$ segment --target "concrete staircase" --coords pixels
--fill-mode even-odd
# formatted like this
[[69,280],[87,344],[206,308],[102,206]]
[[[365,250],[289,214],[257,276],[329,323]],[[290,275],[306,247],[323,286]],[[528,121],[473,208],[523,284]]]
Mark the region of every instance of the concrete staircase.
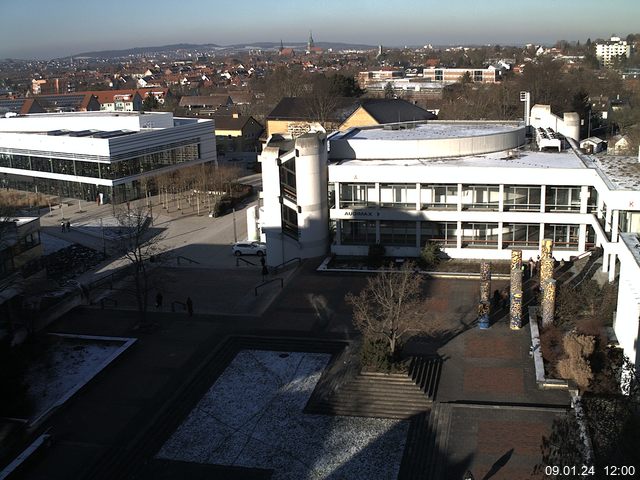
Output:
[[420,414],[413,417],[407,437],[407,441],[399,473],[398,480],[446,480],[448,440],[451,420],[451,405],[435,403],[430,412]]

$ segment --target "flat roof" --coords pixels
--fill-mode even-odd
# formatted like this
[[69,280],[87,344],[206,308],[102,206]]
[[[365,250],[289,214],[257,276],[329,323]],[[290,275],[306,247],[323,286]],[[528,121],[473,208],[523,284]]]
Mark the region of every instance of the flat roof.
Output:
[[422,140],[472,137],[511,132],[524,128],[524,124],[520,122],[489,122],[485,121],[479,122],[435,121],[423,123],[417,123],[393,124],[368,128],[354,128],[331,136],[329,140]]
[[627,190],[636,191],[640,190],[640,162],[637,156],[614,156],[606,155],[590,156],[596,165],[606,176],[618,190]]
[[561,152],[553,151],[518,151],[516,156],[510,157],[507,151],[461,157],[447,157],[420,159],[413,158],[409,159],[369,159],[365,160],[349,159],[337,161],[331,164],[357,166],[423,166],[466,167],[541,168],[587,169],[587,168],[580,158],[570,150]]

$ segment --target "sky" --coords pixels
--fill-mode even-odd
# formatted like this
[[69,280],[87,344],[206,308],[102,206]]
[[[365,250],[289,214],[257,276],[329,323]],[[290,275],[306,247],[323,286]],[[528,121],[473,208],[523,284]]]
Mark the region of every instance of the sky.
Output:
[[305,42],[311,29],[315,41],[343,42],[386,46],[480,44],[518,45],[527,43],[552,44],[557,40],[586,40],[640,32],[640,0],[560,0],[541,2],[517,0],[275,0],[155,0],[148,2],[117,0],[0,0],[0,58],[48,59],[72,55],[82,52],[184,43],[212,43],[224,45],[265,41]]

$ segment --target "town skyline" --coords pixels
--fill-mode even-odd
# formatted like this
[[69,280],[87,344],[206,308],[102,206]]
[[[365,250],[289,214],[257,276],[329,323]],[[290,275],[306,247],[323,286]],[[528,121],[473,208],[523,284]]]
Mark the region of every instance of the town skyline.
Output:
[[554,6],[550,15],[549,9],[532,9],[523,2],[514,3],[501,0],[480,7],[469,0],[459,0],[447,3],[408,1],[401,10],[390,3],[379,1],[344,5],[334,0],[326,0],[313,7],[287,0],[280,1],[265,12],[260,2],[250,0],[241,4],[226,4],[217,10],[210,3],[199,0],[186,0],[181,3],[180,14],[176,15],[175,6],[165,0],[157,1],[152,12],[147,5],[132,5],[116,0],[110,4],[110,13],[105,11],[104,5],[96,2],[82,3],[77,0],[66,1],[64,7],[41,0],[33,0],[31,9],[20,8],[17,3],[0,6],[0,58],[43,59],[61,58],[91,51],[115,50],[176,44],[180,43],[230,45],[266,42],[305,42],[311,30],[316,42],[379,45],[390,47],[432,45],[522,45],[530,43],[548,45],[560,40],[581,41],[618,35],[623,37],[638,30],[633,21],[640,16],[640,4],[627,0],[614,1],[627,13],[616,17],[603,15],[602,5],[594,0],[578,1],[572,0]]

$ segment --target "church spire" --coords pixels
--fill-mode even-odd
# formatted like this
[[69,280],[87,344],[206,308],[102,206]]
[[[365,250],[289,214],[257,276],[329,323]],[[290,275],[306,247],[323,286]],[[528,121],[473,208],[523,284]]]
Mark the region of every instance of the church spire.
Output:
[[312,36],[312,32],[310,29],[309,33],[309,37],[307,45],[307,52],[309,52],[309,54],[314,46],[314,41]]

